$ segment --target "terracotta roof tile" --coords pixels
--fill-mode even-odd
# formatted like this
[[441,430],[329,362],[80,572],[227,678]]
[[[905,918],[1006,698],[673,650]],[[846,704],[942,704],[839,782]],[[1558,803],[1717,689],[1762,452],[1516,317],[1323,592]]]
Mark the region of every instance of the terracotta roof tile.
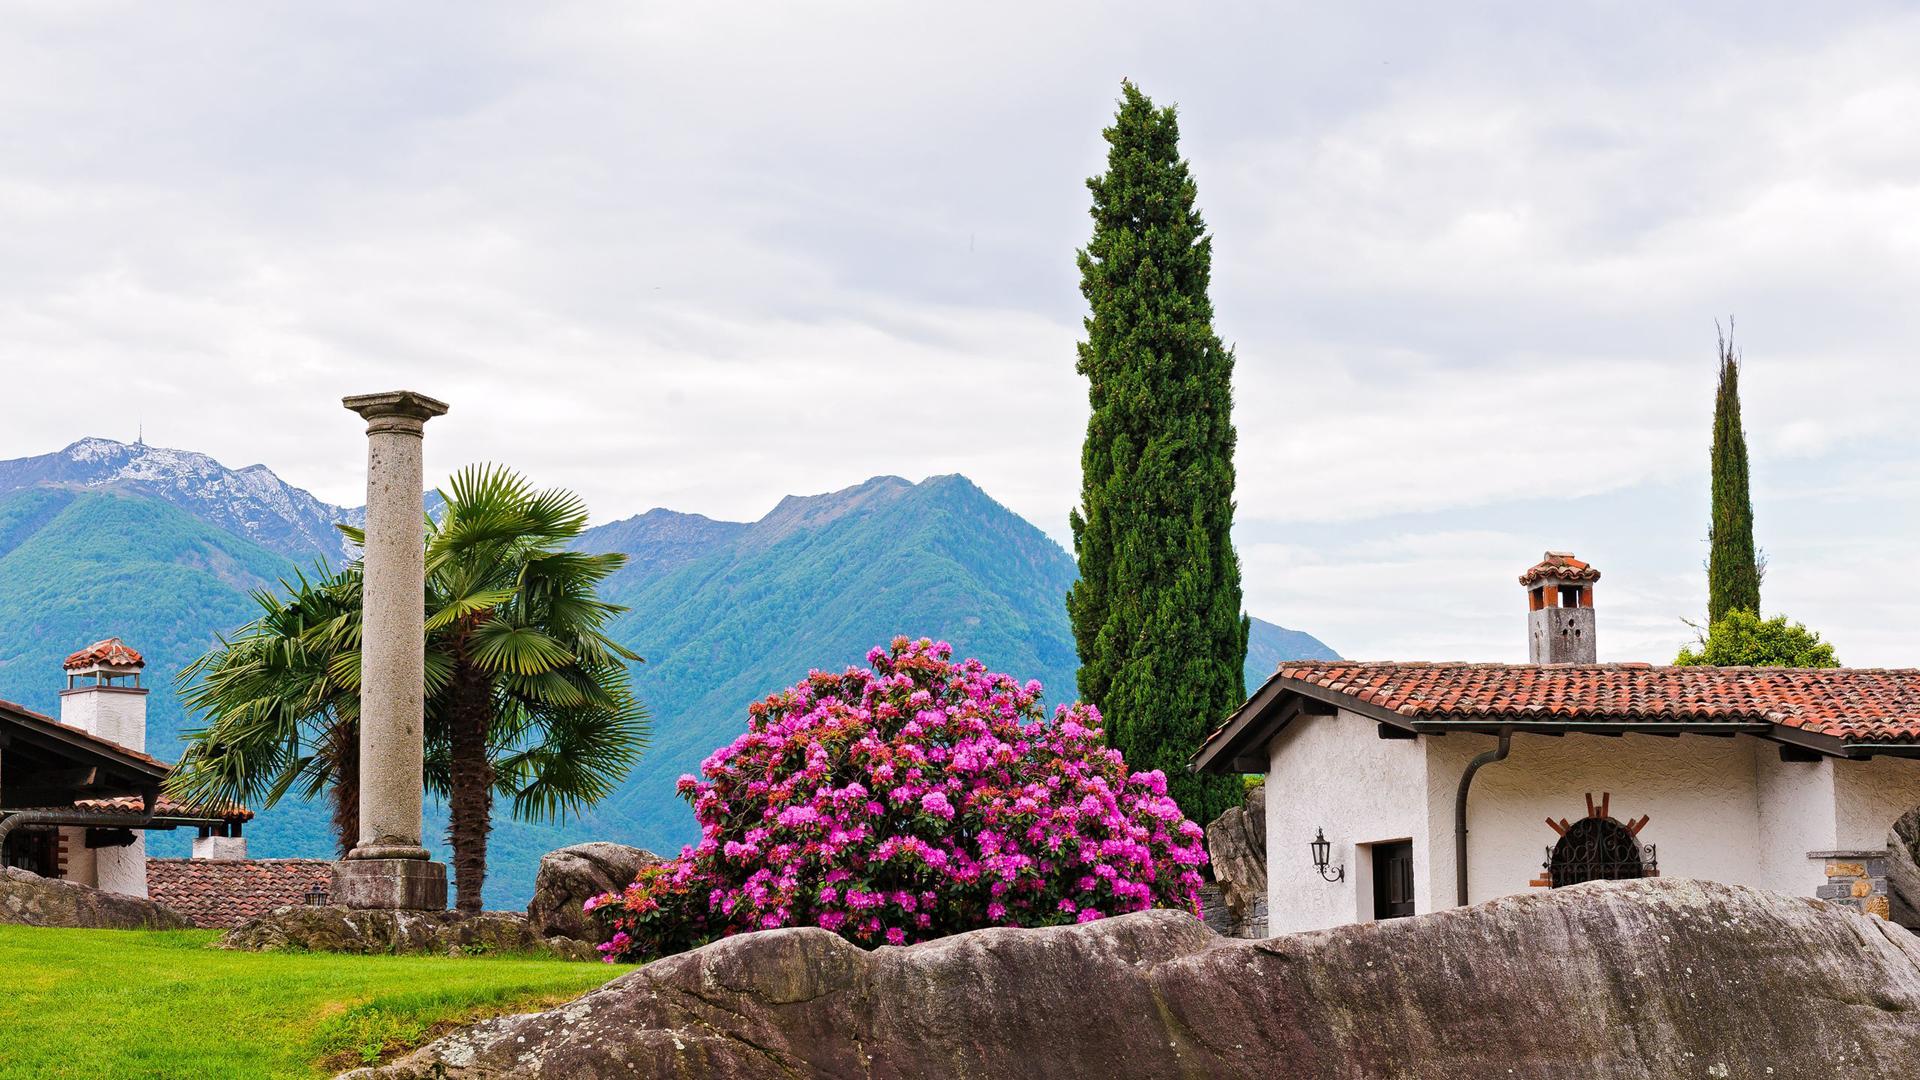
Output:
[[316,884],[329,889],[333,864],[332,860],[292,859],[232,860],[148,859],[149,898],[174,909],[202,928],[231,928],[282,906],[305,904],[308,890]]
[[[254,814],[245,806],[233,804],[215,808],[197,808],[163,794],[156,799],[155,814],[159,816],[209,819],[243,823],[252,819]],[[117,812],[137,816],[143,813],[144,803],[140,796],[123,796],[111,798],[77,800],[72,804],[75,809],[93,812]]]
[[1632,721],[1690,723],[1763,722],[1858,743],[1920,743],[1920,669],[1659,667],[1640,664],[1578,666],[1552,665],[1366,663],[1339,661],[1283,662],[1278,677],[1353,697],[1403,715],[1448,720],[1555,717],[1575,722]]
[[70,670],[99,665],[122,667],[144,667],[144,660],[139,652],[128,646],[117,637],[111,637],[96,642],[71,654],[64,660],[63,668]]
[[1543,560],[1523,573],[1518,580],[1521,585],[1530,587],[1540,581],[1549,579],[1572,582],[1597,582],[1601,576],[1600,572],[1589,564],[1578,559],[1569,552],[1545,552]]

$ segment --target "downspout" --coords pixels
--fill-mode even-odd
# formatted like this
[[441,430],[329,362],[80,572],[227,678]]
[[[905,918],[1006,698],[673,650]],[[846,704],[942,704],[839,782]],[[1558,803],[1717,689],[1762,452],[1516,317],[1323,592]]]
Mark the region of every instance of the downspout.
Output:
[[156,800],[154,792],[147,792],[143,798],[143,815],[130,820],[128,814],[109,811],[43,810],[0,811],[0,844],[4,844],[5,839],[17,827],[23,825],[92,826],[144,829],[153,819]]
[[1455,812],[1455,831],[1457,906],[1468,905],[1468,839],[1467,816],[1468,797],[1474,776],[1482,766],[1504,760],[1509,755],[1512,728],[1504,727],[1499,730],[1497,748],[1481,753],[1471,760],[1464,770],[1457,792]]

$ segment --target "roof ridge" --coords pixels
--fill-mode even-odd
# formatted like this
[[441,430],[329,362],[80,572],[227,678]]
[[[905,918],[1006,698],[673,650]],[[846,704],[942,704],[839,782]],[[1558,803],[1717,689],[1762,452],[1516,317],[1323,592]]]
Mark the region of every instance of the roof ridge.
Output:
[[1280,661],[1276,666],[1277,672],[1295,668],[1438,669],[1540,670],[1552,671],[1631,670],[1711,674],[1719,672],[1920,675],[1920,667],[1798,667],[1751,665],[1691,665],[1657,664],[1645,661],[1616,661],[1581,664],[1563,663],[1547,664],[1496,661],[1346,660],[1301,659]]

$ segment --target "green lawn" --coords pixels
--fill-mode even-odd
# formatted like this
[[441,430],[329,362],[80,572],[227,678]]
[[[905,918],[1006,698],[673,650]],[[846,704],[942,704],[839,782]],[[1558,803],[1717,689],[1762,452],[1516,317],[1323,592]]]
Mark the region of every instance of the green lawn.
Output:
[[0,1078],[266,1078],[326,1076],[386,1052],[420,1043],[456,1021],[524,1010],[569,999],[631,968],[516,957],[418,957],[243,953],[208,948],[216,933],[209,931],[160,932],[59,930],[0,925]]

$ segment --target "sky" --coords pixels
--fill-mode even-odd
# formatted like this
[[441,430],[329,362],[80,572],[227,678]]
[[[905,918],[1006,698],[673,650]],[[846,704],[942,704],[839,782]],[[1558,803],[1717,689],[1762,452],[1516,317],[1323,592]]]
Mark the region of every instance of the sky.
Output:
[[1239,543],[1248,609],[1365,659],[1525,660],[1525,602],[1515,577],[1549,548],[1595,563],[1601,659],[1667,661],[1705,607],[1707,460],[1718,319],[1740,346],[1766,609],[1806,621],[1854,665],[1920,665],[1920,618],[1904,575],[1920,525],[1920,304],[1920,12],[1870,4],[1508,5],[1149,4],[122,4],[9,2],[0,41],[0,458],[39,454],[92,434],[203,451],[234,467],[260,462],[331,502],[361,503],[365,445],[340,396],[407,386],[452,403],[427,434],[429,478],[488,459],[583,493],[602,522],[660,506],[734,520],[760,517],[785,494],[836,490],[875,475],[963,474],[1066,545],[1088,405],[1073,359],[1085,312],[1074,261],[1122,77],[1174,106],[1214,243],[1216,330],[1235,350]]

